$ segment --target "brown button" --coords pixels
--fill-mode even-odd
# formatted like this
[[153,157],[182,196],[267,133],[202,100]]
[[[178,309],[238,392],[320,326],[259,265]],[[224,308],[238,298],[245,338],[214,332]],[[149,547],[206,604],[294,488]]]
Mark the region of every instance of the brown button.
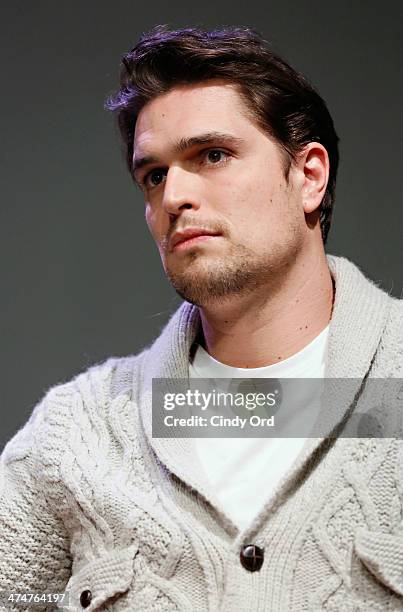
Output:
[[263,564],[264,558],[264,551],[259,547],[255,545],[247,545],[242,548],[240,554],[240,558],[242,566],[247,570],[252,572],[260,570]]
[[89,606],[91,602],[92,598],[92,594],[90,590],[85,590],[81,593],[80,598],[80,603],[83,608],[85,608]]

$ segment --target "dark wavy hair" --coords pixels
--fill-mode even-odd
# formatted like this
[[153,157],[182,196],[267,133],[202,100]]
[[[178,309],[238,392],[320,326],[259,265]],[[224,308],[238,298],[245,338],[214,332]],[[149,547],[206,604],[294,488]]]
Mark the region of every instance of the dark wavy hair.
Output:
[[268,44],[256,30],[250,28],[229,26],[211,31],[196,27],[173,30],[166,25],[158,25],[144,35],[131,51],[123,55],[119,90],[106,100],[105,108],[115,112],[123,141],[128,169],[132,175],[133,144],[135,126],[139,112],[147,102],[179,85],[200,83],[210,79],[221,79],[235,85],[252,119],[276,141],[287,158],[285,173],[287,179],[290,166],[307,143],[315,141],[321,143],[327,150],[330,163],[330,172],[328,184],[320,206],[320,227],[325,245],[331,222],[339,157],[337,136],[331,116],[324,101],[304,76],[295,70],[283,59],[271,51]]

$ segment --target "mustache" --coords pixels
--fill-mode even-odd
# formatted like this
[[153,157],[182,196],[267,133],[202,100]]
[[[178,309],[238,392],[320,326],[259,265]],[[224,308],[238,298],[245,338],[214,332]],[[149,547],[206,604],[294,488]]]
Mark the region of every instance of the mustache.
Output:
[[218,233],[224,235],[229,231],[227,225],[220,221],[213,222],[210,220],[204,220],[199,217],[186,216],[188,217],[182,217],[175,222],[172,223],[167,233],[163,238],[161,242],[163,248],[166,249],[170,242],[172,236],[174,232],[179,231],[181,232],[190,227],[193,229],[206,230],[213,233]]

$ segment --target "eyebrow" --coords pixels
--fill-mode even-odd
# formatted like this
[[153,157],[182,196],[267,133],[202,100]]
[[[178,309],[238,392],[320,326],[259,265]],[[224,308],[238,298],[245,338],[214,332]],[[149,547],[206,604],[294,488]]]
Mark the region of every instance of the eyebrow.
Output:
[[[235,146],[244,144],[244,140],[231,134],[214,131],[188,137],[184,137],[175,143],[172,149],[175,154],[179,154],[184,152],[190,148],[198,145],[211,144],[215,143],[218,141],[223,144]],[[148,155],[137,158],[135,156],[132,166],[132,173],[135,180],[135,172],[151,164],[160,163],[159,157]]]

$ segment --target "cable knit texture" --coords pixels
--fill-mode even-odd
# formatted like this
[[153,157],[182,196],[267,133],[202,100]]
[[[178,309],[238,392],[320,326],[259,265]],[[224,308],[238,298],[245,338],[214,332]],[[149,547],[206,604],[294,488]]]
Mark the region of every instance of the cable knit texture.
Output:
[[[134,610],[138,612],[321,612],[403,611],[403,446],[400,437],[378,439],[333,437],[311,438],[248,528],[241,533],[222,510],[201,470],[191,439],[153,438],[151,423],[151,390],[153,377],[187,378],[189,351],[200,322],[198,309],[184,302],[151,347],[136,356],[112,358],[78,375],[74,380],[50,389],[24,426],[4,448],[0,465],[0,592],[68,593],[70,610]],[[327,256],[337,291],[330,325],[326,378],[355,378],[358,385],[335,398],[344,424],[355,414],[370,378],[403,379],[403,302],[387,295],[345,258]],[[248,572],[238,559],[243,545],[252,543],[264,548],[264,561],[260,571]],[[79,596],[88,589],[92,595],[85,609]],[[8,605],[2,610],[28,610],[28,605]]]

